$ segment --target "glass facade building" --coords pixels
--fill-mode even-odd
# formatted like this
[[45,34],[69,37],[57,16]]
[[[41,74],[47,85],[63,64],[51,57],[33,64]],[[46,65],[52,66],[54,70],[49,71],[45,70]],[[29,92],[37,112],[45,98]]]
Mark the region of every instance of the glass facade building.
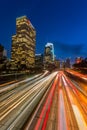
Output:
[[23,16],[16,19],[16,35],[13,35],[12,38],[12,45],[11,58],[16,64],[25,65],[28,67],[33,67],[35,64],[35,51],[36,37],[36,33],[35,29],[31,23],[26,16]]
[[45,55],[44,53],[45,62],[54,62],[55,59],[54,56],[55,58],[54,53],[54,47],[52,43],[47,43],[45,46]]

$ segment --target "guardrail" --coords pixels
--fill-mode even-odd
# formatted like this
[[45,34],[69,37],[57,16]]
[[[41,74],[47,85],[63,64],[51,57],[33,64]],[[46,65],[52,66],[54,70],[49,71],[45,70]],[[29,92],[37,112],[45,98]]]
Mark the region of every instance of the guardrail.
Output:
[[28,75],[25,73],[15,73],[13,74],[6,74],[0,75],[0,84],[2,84],[6,82],[8,82],[14,80],[19,80],[20,78],[24,78]]

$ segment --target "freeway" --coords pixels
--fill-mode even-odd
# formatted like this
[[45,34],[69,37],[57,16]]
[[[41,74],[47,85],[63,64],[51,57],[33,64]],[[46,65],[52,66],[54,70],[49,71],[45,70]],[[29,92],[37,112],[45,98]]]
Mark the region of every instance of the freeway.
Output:
[[0,88],[0,130],[83,130],[87,130],[87,94],[84,89],[82,89],[80,82],[75,81],[67,77],[63,71],[58,71],[52,73],[48,75],[43,74],[41,75],[37,75],[34,77],[30,79],[31,78],[9,85]]
[[[75,80],[77,83],[76,83],[78,87],[79,85],[77,84],[80,84],[80,87],[79,87],[81,90],[81,92],[82,90],[85,95],[87,95],[87,85],[86,86],[87,82],[87,75],[85,73],[85,75],[81,73],[70,69],[66,69],[66,71],[70,78],[71,76],[75,84]],[[86,94],[85,94],[85,93],[86,93]]]
[[67,72],[71,74],[80,78],[86,81],[87,81],[87,75],[82,74],[76,71],[70,69],[66,69]]
[[0,89],[0,120],[0,130],[8,130],[12,129],[13,130],[17,129],[21,129],[21,128],[27,119],[31,114],[34,109],[37,105],[40,100],[45,92],[49,87],[48,87],[49,85],[52,81],[56,75],[57,72],[55,72],[50,75],[46,76],[44,74],[38,78],[35,78],[35,79],[31,81],[29,80],[22,82],[16,83],[10,86],[6,86]]
[[29,119],[23,128],[25,130],[83,130],[81,129],[86,130],[87,128],[87,103],[86,96],[82,93],[81,92],[69,78],[67,78],[65,74],[61,71],[60,71],[57,75],[46,97],[45,94],[42,100],[39,104],[37,108],[33,114],[31,118],[32,119]]

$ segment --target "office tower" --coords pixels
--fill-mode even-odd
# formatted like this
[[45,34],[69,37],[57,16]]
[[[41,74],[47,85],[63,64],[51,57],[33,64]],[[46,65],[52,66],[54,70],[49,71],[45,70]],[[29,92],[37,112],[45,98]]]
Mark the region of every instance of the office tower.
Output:
[[52,63],[50,62],[54,62],[55,57],[54,59],[55,55],[54,57],[54,47],[52,43],[47,43],[45,46],[45,51],[44,58],[45,62]]
[[28,67],[26,68],[34,67],[35,63],[35,47],[36,37],[36,33],[35,29],[31,23],[26,16],[21,16],[23,17],[18,17],[16,20],[16,34],[12,36],[12,45],[11,58],[15,63],[16,64],[18,65]]

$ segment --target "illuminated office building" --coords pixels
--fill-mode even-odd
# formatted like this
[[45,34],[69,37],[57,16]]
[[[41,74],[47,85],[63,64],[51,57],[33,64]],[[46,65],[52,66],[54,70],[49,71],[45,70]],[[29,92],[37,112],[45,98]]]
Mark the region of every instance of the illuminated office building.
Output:
[[26,16],[23,16],[16,19],[16,35],[13,35],[12,38],[12,46],[11,57],[13,61],[17,64],[24,65],[29,68],[29,67],[33,67],[35,64],[35,46],[36,34],[35,29],[31,23]]
[[49,63],[54,62],[55,59],[54,56],[55,58],[54,53],[54,47],[52,43],[47,43],[45,46],[45,51],[44,58],[45,62],[51,62]]

